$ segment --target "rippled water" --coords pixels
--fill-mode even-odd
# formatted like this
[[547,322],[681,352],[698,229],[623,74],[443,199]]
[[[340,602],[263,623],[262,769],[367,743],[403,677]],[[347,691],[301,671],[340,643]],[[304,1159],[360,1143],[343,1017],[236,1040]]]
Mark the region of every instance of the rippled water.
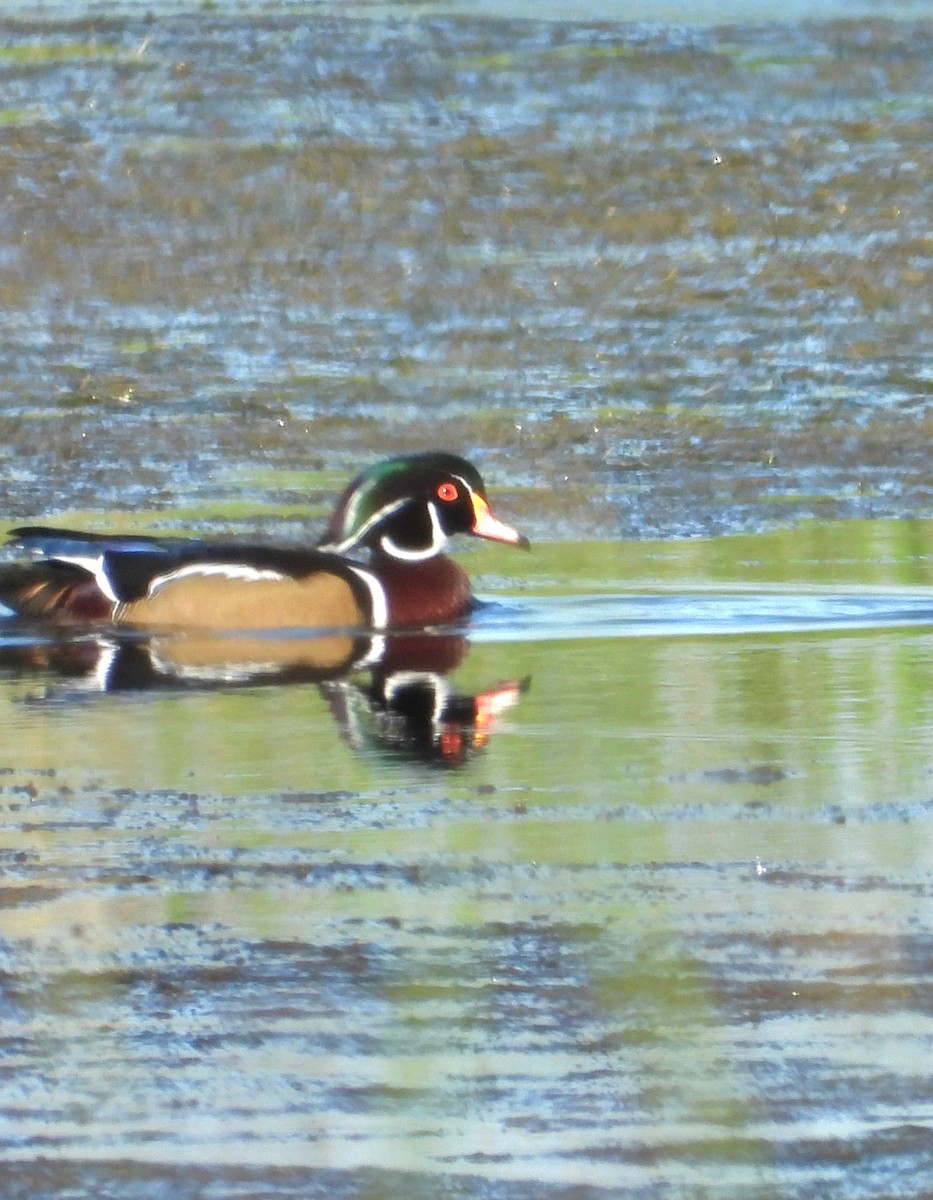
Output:
[[479,455],[538,537],[694,533],[777,524],[796,518],[929,513],[930,213],[933,177],[927,138],[931,26],[925,19],[744,26],[480,19],[401,6],[355,18],[343,7],[312,13],[218,10],[0,25],[0,181],[6,201],[0,328],[4,372],[2,509],[14,516],[65,508],[182,509],[229,520],[283,517],[383,449],[459,444]]
[[473,642],[544,640],[599,637],[674,636],[742,632],[847,630],[925,624],[933,618],[933,595],[823,593],[805,594],[754,591],[729,594],[713,593],[636,596],[579,596],[542,600],[526,605],[497,605],[478,618],[470,638]]
[[66,8],[5,5],[0,22],[0,507],[11,523],[54,515],[100,527],[307,537],[358,464],[401,449],[445,445],[480,462],[497,506],[534,538],[529,557],[496,546],[463,556],[487,604],[467,627],[394,645],[396,668],[343,676],[321,671],[313,639],[129,639],[0,625],[0,1192],[5,1197],[241,1197],[726,1198],[924,1196],[930,1191],[933,538],[929,522],[932,15],[927,3],[772,10],[704,7],[691,26],[659,5],[605,3],[576,8],[445,4]]
[[[441,686],[460,706],[394,707],[365,675],[322,682],[195,673],[183,639],[156,647],[158,672],[100,671],[85,636],[74,650],[7,630],[0,648],[0,711],[7,738],[0,801],[3,839],[0,1139],[9,1195],[529,1196],[878,1196],[880,1180],[898,1179],[899,1195],[922,1194],[928,1173],[930,905],[933,533],[901,525],[861,525],[857,536],[819,530],[707,543],[646,543],[629,567],[644,590],[551,595],[571,553],[580,577],[601,578],[617,550],[608,543],[544,548],[523,578],[485,577],[488,606],[475,618],[461,667]],[[745,562],[747,575],[789,573],[784,582],[697,588]],[[819,581],[827,573],[864,582],[834,589]]]

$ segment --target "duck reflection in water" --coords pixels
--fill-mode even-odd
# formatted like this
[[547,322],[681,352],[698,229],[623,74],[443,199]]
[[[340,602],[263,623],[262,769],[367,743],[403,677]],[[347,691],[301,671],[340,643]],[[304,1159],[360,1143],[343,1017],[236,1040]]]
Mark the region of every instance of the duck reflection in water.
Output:
[[317,685],[342,737],[360,754],[408,760],[458,768],[486,748],[499,715],[516,704],[529,685],[529,679],[501,681],[476,694],[457,691],[449,676],[466,658],[470,642],[460,634],[361,635],[336,633],[314,637],[218,636],[179,635],[160,637],[97,632],[51,639],[12,621],[9,640],[0,641],[0,669],[19,675],[26,673],[61,681],[43,692],[43,699],[66,703],[100,693],[178,692],[268,686]]

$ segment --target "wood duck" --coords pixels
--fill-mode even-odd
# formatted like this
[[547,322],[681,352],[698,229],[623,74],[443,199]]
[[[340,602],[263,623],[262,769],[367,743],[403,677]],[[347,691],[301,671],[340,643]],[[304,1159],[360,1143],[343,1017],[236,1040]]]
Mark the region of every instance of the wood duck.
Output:
[[41,526],[14,528],[12,544],[32,554],[32,561],[13,563],[0,570],[0,601],[16,614],[63,624],[105,623],[154,629],[245,630],[303,628],[382,630],[438,624],[457,620],[474,604],[466,572],[443,553],[452,534],[464,533],[517,546],[528,546],[527,539],[492,515],[478,469],[458,455],[435,452],[395,458],[378,463],[357,477],[342,494],[322,540],[312,548],[86,533]]

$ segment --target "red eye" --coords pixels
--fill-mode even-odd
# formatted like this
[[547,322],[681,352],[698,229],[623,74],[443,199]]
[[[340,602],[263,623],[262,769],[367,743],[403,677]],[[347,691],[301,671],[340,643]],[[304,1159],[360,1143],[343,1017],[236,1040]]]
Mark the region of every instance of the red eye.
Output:
[[437,495],[442,501],[449,502],[455,501],[459,495],[457,487],[451,482],[447,481],[439,485],[437,489]]

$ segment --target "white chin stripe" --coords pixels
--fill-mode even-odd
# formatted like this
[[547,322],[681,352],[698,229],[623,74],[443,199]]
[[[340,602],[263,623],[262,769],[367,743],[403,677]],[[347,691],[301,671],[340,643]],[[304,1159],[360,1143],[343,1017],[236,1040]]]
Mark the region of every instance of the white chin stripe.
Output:
[[387,702],[391,703],[400,691],[407,687],[430,687],[433,694],[434,703],[432,713],[432,724],[436,726],[440,721],[451,694],[451,688],[447,678],[434,672],[404,671],[396,671],[389,676],[385,686],[385,695]]
[[394,558],[405,561],[414,562],[424,561],[441,553],[447,544],[448,538],[441,526],[436,507],[431,501],[427,505],[431,524],[432,540],[428,548],[417,550],[410,550],[400,547],[387,536],[383,536],[380,540],[380,545],[384,552]]
[[219,576],[231,580],[251,582],[284,580],[286,576],[274,570],[254,568],[244,564],[226,563],[194,563],[155,577],[150,582],[147,594],[152,596],[163,587],[181,580],[200,577]]
[[[407,503],[406,499],[400,499],[380,509],[375,513],[353,534],[339,542],[321,543],[317,548],[328,553],[346,554],[366,538],[371,529]],[[352,504],[348,514],[348,522],[353,509]]]

